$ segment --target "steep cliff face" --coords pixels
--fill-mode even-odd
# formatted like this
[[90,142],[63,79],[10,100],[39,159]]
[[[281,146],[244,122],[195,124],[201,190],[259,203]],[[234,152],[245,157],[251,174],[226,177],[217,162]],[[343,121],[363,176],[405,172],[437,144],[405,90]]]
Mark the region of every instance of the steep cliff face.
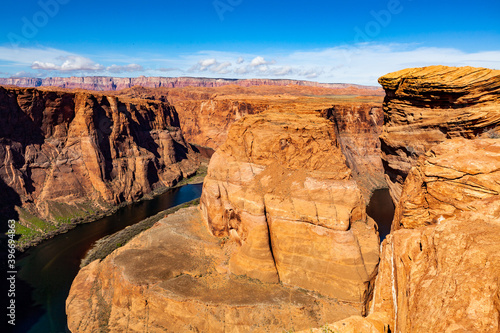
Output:
[[[133,99],[124,99],[85,92],[69,92],[50,90],[0,88],[0,115],[2,119],[0,126],[0,178],[3,186],[9,190],[2,193],[2,209],[7,218],[20,219],[20,230],[26,228],[38,234],[53,230],[75,218],[93,214],[122,202],[135,200],[159,187],[170,186],[183,177],[195,172],[198,165],[197,156],[183,138],[180,130],[178,117],[174,109],[166,103]],[[12,203],[16,206],[17,213],[13,211]]]
[[378,236],[373,221],[366,217],[364,201],[359,188],[353,179],[337,140],[333,124],[315,112],[284,111],[280,112],[269,112],[247,117],[236,123],[230,129],[227,140],[212,157],[204,186],[200,205],[204,219],[214,235],[221,237],[228,237],[238,243],[229,262],[229,268],[232,273],[247,276],[271,283],[279,282],[319,292],[324,295],[355,304],[362,310],[369,296],[372,281],[378,260]]
[[358,183],[366,200],[368,200],[373,189],[387,187],[380,155],[380,135],[383,123],[383,112],[381,106],[381,98],[375,96],[357,97],[337,95],[335,90],[326,88],[293,86],[283,87],[262,86],[247,88],[236,86],[227,86],[218,88],[196,89],[191,88],[179,89],[151,89],[136,87],[118,92],[115,94],[167,101],[174,105],[178,111],[183,134],[188,141],[197,145],[216,149],[226,141],[230,125],[245,116],[273,110],[282,111],[306,110],[317,112],[334,123],[338,140],[354,178]]
[[373,190],[387,186],[384,175],[384,171],[381,158],[380,142],[379,137],[381,133],[383,122],[383,112],[380,104],[370,103],[347,103],[343,104],[337,104],[321,112],[323,116],[332,121],[335,125],[337,137],[348,165],[352,171],[353,177],[358,183],[363,192],[364,197],[368,200]]
[[412,166],[414,166],[418,158],[433,146],[447,139],[458,137],[470,138],[481,137],[500,137],[500,71],[481,68],[432,66],[428,67],[408,69],[386,75],[378,79],[386,92],[384,104],[385,121],[383,131],[380,137],[382,145],[382,156],[387,179],[394,202],[398,202],[401,195],[402,185]]
[[484,139],[468,140],[448,140],[437,146],[422,158],[407,178],[394,222],[400,229],[391,233],[384,242],[379,274],[376,283],[373,311],[389,314],[392,332],[495,332],[499,331],[500,307],[500,262],[498,238],[500,234],[500,172],[500,139]]
[[0,85],[12,85],[22,87],[33,87],[48,86],[75,89],[85,89],[99,91],[108,91],[119,90],[139,86],[151,88],[165,87],[170,88],[195,87],[220,87],[228,85],[236,85],[245,87],[256,86],[286,86],[291,85],[337,89],[348,94],[358,94],[360,93],[370,95],[374,94],[379,95],[384,94],[379,87],[350,84],[336,83],[321,83],[309,81],[282,79],[226,79],[183,77],[147,77],[143,76],[131,78],[96,76],[89,76],[87,77],[59,77],[37,78],[0,78]]

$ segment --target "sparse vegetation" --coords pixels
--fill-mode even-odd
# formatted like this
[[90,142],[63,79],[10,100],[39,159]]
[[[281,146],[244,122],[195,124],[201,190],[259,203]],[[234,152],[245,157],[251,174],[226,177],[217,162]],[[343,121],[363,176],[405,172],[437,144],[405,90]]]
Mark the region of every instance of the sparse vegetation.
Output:
[[101,260],[110,254],[115,250],[123,246],[140,233],[152,227],[157,222],[166,216],[184,208],[199,205],[199,199],[196,199],[189,202],[170,208],[122,230],[99,240],[94,244],[93,248],[89,250],[86,256],[82,261],[80,267],[84,267],[95,260]]

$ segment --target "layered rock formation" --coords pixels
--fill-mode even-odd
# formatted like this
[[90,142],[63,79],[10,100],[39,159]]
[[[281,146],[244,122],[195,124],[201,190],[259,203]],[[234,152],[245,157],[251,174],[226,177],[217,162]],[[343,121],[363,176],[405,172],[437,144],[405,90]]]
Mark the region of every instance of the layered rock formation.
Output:
[[500,244],[498,240],[500,232],[500,139],[462,140],[447,141],[432,149],[410,173],[405,184],[394,222],[401,229],[391,233],[384,242],[379,275],[377,279],[373,311],[389,314],[392,332],[496,332],[500,330],[500,282],[498,278],[500,274]]
[[297,110],[317,112],[334,123],[339,143],[356,180],[366,200],[368,200],[373,190],[386,186],[380,154],[380,135],[383,123],[383,115],[380,98],[376,96],[356,97],[348,96],[342,97],[333,89],[294,86],[278,87],[263,86],[247,88],[235,86],[228,86],[219,88],[201,89],[186,88],[182,89],[151,89],[136,87],[115,93],[121,95],[169,101],[178,111],[183,134],[188,141],[197,145],[216,149],[226,141],[228,130],[231,124],[247,115],[270,111]]
[[258,279],[267,282],[278,282],[320,292],[324,295],[355,304],[362,310],[368,299],[378,260],[378,235],[373,221],[366,218],[364,201],[359,188],[353,179],[338,142],[333,124],[315,112],[268,112],[244,118],[231,127],[227,140],[212,157],[204,186],[200,205],[204,219],[213,234],[219,237],[229,237],[239,244],[231,256],[228,267],[232,273]]
[[394,221],[397,228],[383,241],[381,258],[370,313],[367,317],[354,316],[326,326],[312,332],[336,331],[348,333],[429,332],[498,332],[500,328],[500,262],[498,237],[500,232],[500,139],[453,139],[436,146],[423,156],[407,177]]
[[438,224],[442,220],[463,211],[475,210],[475,201],[492,197],[498,197],[500,193],[500,141],[496,139],[477,139],[473,140],[459,139],[453,139],[432,148],[425,154],[425,158],[420,159],[407,177],[401,197],[396,209],[393,230],[404,229],[412,229],[427,225]]
[[[7,218],[20,220],[21,226],[30,229],[36,233],[45,233],[72,219],[94,214],[122,202],[135,200],[160,187],[170,186],[182,178],[195,172],[198,166],[198,157],[184,140],[180,130],[178,117],[174,109],[167,103],[134,99],[126,99],[86,92],[74,92],[0,87],[0,115],[2,119],[0,126],[0,176],[2,187],[9,189],[1,193],[3,210]],[[17,205],[17,212],[13,212],[13,205]]]
[[305,291],[276,284],[267,284],[227,273],[228,247],[209,233],[197,208],[189,208],[178,212],[160,221],[151,229],[144,232],[100,262],[95,261],[81,270],[72,285],[66,305],[69,329],[73,332],[226,332],[278,332],[316,327],[332,321],[338,320],[359,312],[359,310],[347,304],[339,304],[330,299]]
[[143,76],[131,78],[96,76],[89,77],[58,77],[38,78],[22,77],[0,78],[0,85],[12,85],[22,87],[33,87],[48,86],[75,89],[83,89],[99,91],[106,91],[119,90],[139,86],[153,88],[164,87],[171,88],[194,87],[219,87],[229,85],[236,85],[245,87],[265,85],[276,86],[285,86],[292,85],[329,88],[344,91],[349,94],[358,94],[361,92],[371,91],[365,94],[376,94],[380,95],[382,93],[379,87],[350,84],[336,83],[321,83],[309,81],[282,79],[226,79],[183,77],[147,77]]
[[433,66],[429,67],[408,69],[382,76],[379,81],[387,93],[384,103],[385,122],[381,138],[384,164],[387,179],[395,204],[400,200],[402,185],[412,166],[414,166],[418,158],[433,146],[447,139],[458,137],[470,138],[479,137],[496,137],[500,135],[500,71],[481,68]]
[[322,110],[322,115],[334,122],[339,143],[346,158],[347,164],[352,171],[354,179],[358,182],[363,192],[365,199],[369,199],[371,194],[374,189],[385,187],[386,185],[381,157],[380,142],[379,138],[384,121],[382,108],[379,104],[371,103],[345,103],[334,105],[330,108]]

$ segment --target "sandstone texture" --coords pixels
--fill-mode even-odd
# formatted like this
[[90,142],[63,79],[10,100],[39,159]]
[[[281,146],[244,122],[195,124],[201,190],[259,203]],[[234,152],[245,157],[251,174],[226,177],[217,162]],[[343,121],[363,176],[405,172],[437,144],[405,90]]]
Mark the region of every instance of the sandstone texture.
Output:
[[500,192],[498,186],[500,182],[500,139],[478,139],[474,140],[454,139],[438,145],[420,159],[416,167],[412,169],[405,183],[394,221],[397,231],[393,231],[384,242],[379,275],[377,279],[372,311],[390,314],[392,332],[499,332],[500,306],[500,245],[498,241],[500,233]]
[[458,139],[452,139],[433,147],[419,160],[406,179],[400,200],[395,212],[393,231],[403,228],[412,229],[428,225],[438,224],[442,219],[451,217],[458,213],[477,209],[473,203],[480,199],[486,199],[492,197],[498,197],[500,193],[500,139],[478,139],[474,140]]
[[26,228],[31,233],[40,234],[57,229],[60,225],[104,210],[119,203],[134,201],[159,188],[173,185],[182,178],[194,173],[199,165],[198,157],[183,139],[176,110],[167,103],[135,99],[120,98],[87,92],[68,92],[64,91],[26,88],[0,88],[0,179],[2,211],[7,218],[19,220],[20,229]]
[[398,227],[382,243],[382,252],[370,312],[367,317],[353,316],[312,331],[325,332],[327,327],[334,332],[381,333],[396,332],[498,332],[500,328],[500,270],[500,192],[497,187],[500,182],[500,139],[453,139],[436,146],[419,160],[406,179],[394,221]]
[[69,328],[73,332],[277,332],[306,329],[345,318],[360,311],[347,304],[340,304],[331,299],[303,290],[275,284],[265,283],[229,274],[227,268],[231,246],[212,236],[203,222],[198,207],[180,210],[160,221],[150,229],[144,232],[100,262],[95,261],[81,270],[73,282],[66,304]]
[[382,106],[377,103],[340,103],[322,111],[322,115],[332,121],[335,125],[337,137],[348,165],[352,171],[354,178],[362,190],[366,201],[370,198],[371,194],[374,189],[387,187],[384,175],[384,169],[382,163],[379,137],[381,133],[384,120]]
[[271,283],[281,282],[286,285],[299,287],[355,304],[362,312],[369,297],[378,261],[378,249],[379,241],[374,221],[366,217],[364,199],[358,186],[353,179],[337,139],[333,123],[314,111],[281,110],[248,116],[233,124],[229,132],[227,141],[213,155],[205,181],[200,204],[204,219],[212,233],[219,237],[228,237],[239,244],[229,260],[229,272]]
[[385,120],[381,136],[382,154],[388,184],[395,204],[399,201],[404,180],[420,156],[433,146],[447,139],[458,137],[470,138],[481,137],[500,137],[500,71],[483,68],[432,66],[428,67],[407,69],[383,76],[378,80],[386,92],[383,108]]
[[[288,111],[292,112],[296,110],[317,112],[334,123],[338,140],[354,177],[367,201],[375,188],[387,187],[380,155],[380,135],[383,123],[382,99],[378,96],[359,96],[345,95],[347,91],[317,87],[291,86],[265,86],[243,87],[230,85],[216,88],[192,88],[172,89],[162,88],[150,89],[142,87],[135,87],[116,92],[120,96],[147,98],[168,102],[175,106],[178,113],[183,134],[188,141],[198,146],[216,149],[226,141],[229,128],[232,124],[247,115],[256,114],[266,111]],[[367,90],[358,93],[373,93],[373,91]]]

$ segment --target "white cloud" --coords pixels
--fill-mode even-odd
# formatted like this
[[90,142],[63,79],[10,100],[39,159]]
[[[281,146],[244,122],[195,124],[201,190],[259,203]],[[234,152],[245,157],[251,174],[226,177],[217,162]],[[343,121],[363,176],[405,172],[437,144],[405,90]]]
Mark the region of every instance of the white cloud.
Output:
[[[245,78],[261,77],[272,78],[284,78],[308,80],[336,83],[352,83],[372,85],[377,85],[377,79],[387,73],[410,67],[419,67],[431,65],[466,66],[484,67],[500,69],[500,50],[484,52],[466,52],[451,48],[423,47],[412,44],[376,44],[364,43],[364,44],[340,46],[329,48],[274,54],[273,53],[257,55],[253,54],[215,51],[204,51],[186,57],[184,60],[197,62],[201,59],[214,59],[217,64],[240,58],[252,59],[248,64],[236,62],[234,66],[228,67],[223,71],[208,70],[215,78],[223,73],[226,77]],[[195,65],[191,70],[192,75],[197,75],[197,69]],[[211,65],[213,69],[218,67]]]
[[58,64],[52,62],[34,61],[31,66],[32,69],[66,72],[83,71],[87,71],[91,72],[104,70],[106,68],[104,66],[96,63],[90,59],[85,57],[79,56],[70,55],[68,56],[62,56],[57,58]]
[[258,67],[258,66],[270,64],[275,63],[272,61],[267,61],[261,56],[257,56],[251,61],[250,66],[254,67]]
[[500,49],[481,52],[466,52],[452,48],[424,47],[413,44],[385,44],[363,43],[363,44],[338,46],[324,49],[271,52],[256,54],[240,52],[204,51],[165,58],[157,54],[149,54],[141,58],[130,55],[114,55],[110,54],[96,55],[90,57],[50,48],[12,48],[0,46],[0,68],[10,76],[22,71],[27,72],[25,76],[34,76],[28,72],[35,69],[44,75],[66,75],[70,74],[93,75],[113,74],[126,76],[137,75],[164,76],[166,71],[170,77],[183,75],[234,78],[284,78],[325,82],[352,83],[376,85],[379,77],[387,73],[410,67],[418,67],[437,64],[453,66],[470,66],[500,69]]
[[213,59],[208,59],[200,60],[198,64],[199,64],[199,70],[204,71],[208,69],[210,67],[217,64],[217,63],[216,59],[212,58]]
[[188,71],[191,72],[203,72],[207,71],[214,74],[227,74],[233,72],[228,68],[232,66],[232,63],[228,61],[220,62],[214,58],[205,59],[199,60],[197,64],[191,67]]

